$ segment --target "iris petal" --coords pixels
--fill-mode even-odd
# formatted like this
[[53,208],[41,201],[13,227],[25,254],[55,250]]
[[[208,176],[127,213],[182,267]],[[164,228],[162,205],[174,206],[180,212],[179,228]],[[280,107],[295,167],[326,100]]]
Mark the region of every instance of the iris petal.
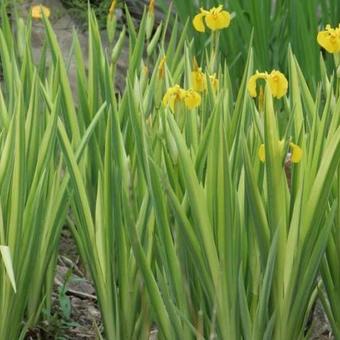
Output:
[[164,106],[168,106],[168,104],[173,112],[174,112],[176,103],[180,102],[183,98],[184,94],[184,91],[179,85],[175,85],[175,86],[169,88],[165,94],[163,98],[162,102]]
[[220,29],[229,27],[231,18],[229,12],[225,11],[222,11],[219,13],[218,20],[220,27]]
[[200,68],[196,71],[192,71],[192,82],[194,90],[199,92],[203,92],[206,88],[206,77],[204,73],[202,72]]
[[207,14],[203,13],[200,13],[196,15],[193,20],[193,25],[195,29],[199,32],[205,32],[205,27],[203,21],[203,17]]
[[256,87],[256,83],[258,79],[266,79],[267,75],[267,73],[264,73],[256,71],[256,73],[250,77],[247,84],[247,88],[248,92],[251,97],[255,97],[257,96]]
[[258,78],[256,75],[252,75],[249,79],[247,84],[247,88],[248,92],[251,97],[255,97],[257,96],[256,89],[256,82]]
[[201,96],[195,91],[191,89],[186,91],[185,90],[184,98],[184,102],[187,108],[189,109],[193,109],[197,107],[201,104]]
[[206,15],[205,20],[207,27],[213,31],[218,30],[219,28],[219,23],[217,17],[218,19],[218,14],[214,14],[208,13],[210,14]]
[[227,28],[230,24],[231,18],[230,13],[224,10],[222,5],[217,7],[213,7],[208,11],[201,8],[200,13],[195,16],[193,20],[193,25],[196,30],[200,32],[205,32],[205,25],[213,31],[222,29]]
[[321,47],[323,47],[327,52],[332,53],[340,52],[340,34],[338,37],[334,32],[333,34],[328,31],[322,31],[318,33],[317,37],[317,41]]
[[282,97],[287,93],[288,87],[288,82],[284,75],[280,72],[279,71],[273,70],[268,77],[268,81],[272,94],[272,96],[278,98],[278,99]]
[[294,163],[299,163],[301,160],[303,154],[303,150],[297,145],[293,143],[290,143],[289,145],[291,149],[291,161]]
[[227,28],[230,24],[230,14],[226,11],[216,13],[207,15],[206,16],[205,20],[208,27],[212,30],[219,30],[225,28]]

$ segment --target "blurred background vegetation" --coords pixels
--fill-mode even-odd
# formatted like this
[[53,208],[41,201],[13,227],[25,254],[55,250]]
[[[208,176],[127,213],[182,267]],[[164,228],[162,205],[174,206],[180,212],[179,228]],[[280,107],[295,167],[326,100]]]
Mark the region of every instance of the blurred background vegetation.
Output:
[[[230,27],[221,34],[222,55],[230,66],[231,77],[239,85],[242,70],[245,64],[250,40],[253,31],[253,41],[256,66],[259,70],[269,70],[275,68],[287,71],[287,51],[290,44],[313,92],[316,91],[317,83],[320,78],[319,59],[321,50],[316,41],[316,35],[318,30],[328,24],[337,25],[340,17],[340,0],[334,0],[236,0],[232,1],[224,0],[185,0],[156,0],[156,10],[166,14],[171,2],[180,19],[181,27],[198,13],[200,6],[207,9],[222,4],[233,15],[234,19]],[[86,22],[87,8],[87,0],[60,0],[80,23]],[[137,19],[141,17],[144,6],[148,4],[148,0],[117,0],[117,8],[123,8],[126,4],[132,16]],[[100,26],[104,29],[106,22],[106,14],[112,0],[91,0],[90,2],[96,13]],[[195,39],[195,47],[198,56],[202,61],[209,33],[199,34],[189,24],[189,31]],[[330,71],[332,67],[332,58],[328,54],[328,66]]]
[[[175,16],[179,16],[179,27],[174,28],[180,33],[187,21],[191,21],[194,15],[198,13],[201,6],[206,9],[222,4],[226,10],[232,13],[233,19],[229,28],[221,33],[221,57],[227,61],[232,81],[235,86],[239,85],[252,35],[255,59],[255,69],[264,70],[279,69],[284,72],[288,71],[287,58],[288,47],[291,47],[305,75],[312,92],[315,93],[320,76],[319,59],[321,50],[316,41],[317,32],[328,24],[334,26],[338,24],[340,16],[340,0],[235,0],[231,1],[225,0],[156,0],[156,16],[160,17],[168,12],[171,4],[174,14],[170,19],[170,28],[174,23]],[[86,29],[88,0],[60,0],[78,25],[80,29]],[[127,7],[131,15],[137,21],[137,27],[145,5],[148,5],[149,0],[116,0],[116,7],[121,14],[118,27],[125,23],[124,12],[124,7]],[[195,48],[198,61],[202,62],[205,57],[204,52],[209,41],[209,32],[203,33],[195,32],[191,24],[188,27],[189,34],[194,40]],[[96,14],[100,29],[106,29],[107,15],[112,0],[89,0],[90,3]],[[331,55],[325,55],[328,71],[333,70],[333,61]],[[25,0],[6,0],[11,3],[22,2]],[[48,5],[48,1],[41,1]]]

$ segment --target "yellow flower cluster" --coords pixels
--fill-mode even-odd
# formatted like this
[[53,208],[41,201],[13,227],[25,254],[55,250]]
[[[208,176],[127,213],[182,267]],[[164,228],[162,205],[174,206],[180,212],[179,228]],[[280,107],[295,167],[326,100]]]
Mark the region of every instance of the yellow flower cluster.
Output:
[[42,19],[43,17],[43,15],[48,18],[49,17],[50,17],[51,12],[49,8],[45,6],[41,5],[33,5],[31,9],[31,15],[33,19]]
[[333,28],[332,29],[330,25],[327,25],[325,30],[324,31],[320,31],[317,36],[317,41],[321,47],[322,47],[330,53],[340,53],[340,23],[337,28]]
[[220,30],[226,28],[230,25],[231,17],[229,12],[224,10],[222,5],[211,8],[209,11],[202,8],[200,9],[200,13],[195,16],[193,20],[193,25],[195,29],[199,32],[205,32],[205,25],[213,31]]
[[163,103],[164,107],[169,105],[172,111],[175,111],[175,107],[177,103],[183,102],[188,109],[193,109],[197,107],[201,104],[201,97],[199,93],[192,89],[186,90],[182,88],[178,85],[177,84],[174,86],[169,88],[166,92],[163,98]]
[[[192,71],[191,75],[192,77],[192,82],[194,90],[198,92],[202,92],[206,90],[207,88],[207,79],[205,74],[203,73],[201,68],[197,68],[196,70]],[[213,75],[209,75],[210,84],[215,92],[218,88],[219,82],[217,78],[215,72]]]
[[[303,150],[297,145],[293,143],[289,143],[290,151],[290,161],[294,163],[298,163],[301,161],[303,153]],[[261,144],[258,151],[258,155],[259,159],[263,162],[265,162],[265,145],[263,144]]]
[[256,87],[256,83],[258,79],[262,79],[266,80],[270,88],[273,97],[280,98],[284,96],[287,92],[288,86],[288,82],[285,76],[280,71],[274,70],[269,74],[266,72],[260,72],[256,71],[256,73],[250,77],[248,81],[247,88],[248,92],[251,97],[257,97]]

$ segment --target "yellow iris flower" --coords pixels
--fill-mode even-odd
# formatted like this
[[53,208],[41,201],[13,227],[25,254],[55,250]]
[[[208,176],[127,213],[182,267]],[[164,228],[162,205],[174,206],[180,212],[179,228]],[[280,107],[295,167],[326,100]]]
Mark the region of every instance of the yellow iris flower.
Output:
[[256,71],[256,73],[250,77],[248,81],[247,88],[248,92],[251,97],[257,97],[256,87],[256,83],[258,79],[265,79],[268,83],[273,97],[280,98],[284,96],[287,92],[288,86],[288,82],[285,76],[280,71],[274,70],[269,74],[266,72],[260,72]]
[[169,105],[172,111],[175,111],[176,104],[183,102],[188,109],[193,109],[197,107],[201,104],[201,98],[200,94],[193,89],[186,90],[182,88],[178,85],[177,84],[174,86],[169,88],[166,92],[164,96],[162,101],[164,106],[168,106]]
[[[303,150],[297,145],[293,143],[289,143],[290,151],[290,161],[293,163],[298,163],[301,161],[303,153]],[[261,144],[258,150],[258,156],[261,162],[265,162],[265,145],[263,144]]]
[[193,20],[193,25],[195,29],[199,32],[205,32],[205,25],[213,31],[220,30],[226,28],[230,25],[231,17],[229,12],[224,10],[222,5],[211,8],[209,11],[202,8],[200,9],[200,13],[195,16]]
[[[200,67],[196,69],[198,70],[192,71],[191,76],[192,74],[192,79],[193,89],[198,92],[203,92],[207,89],[207,85],[206,76],[202,71]],[[219,82],[217,78],[216,77],[216,73],[213,74],[208,76],[212,87],[215,92],[218,88]]]
[[44,14],[46,18],[50,17],[51,12],[49,8],[45,6],[41,5],[33,5],[31,9],[31,15],[33,19],[42,19]]
[[192,71],[191,76],[192,74],[192,81],[193,87],[195,91],[201,92],[205,91],[207,86],[206,81],[206,77],[204,73],[202,72],[201,68],[199,68],[195,71]]
[[337,28],[333,28],[332,29],[330,25],[327,25],[325,30],[324,31],[320,31],[317,36],[317,41],[321,47],[323,47],[327,52],[332,53],[339,53],[340,51],[340,23]]
[[168,88],[163,98],[163,105],[165,106],[169,105],[172,111],[176,110],[175,109],[175,105],[183,100],[184,96],[184,91],[177,83],[175,86]]

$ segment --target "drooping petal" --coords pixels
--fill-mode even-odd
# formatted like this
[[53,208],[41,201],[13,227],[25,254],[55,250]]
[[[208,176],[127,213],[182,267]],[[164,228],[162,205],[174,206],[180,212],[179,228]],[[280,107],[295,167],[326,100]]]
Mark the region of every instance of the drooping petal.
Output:
[[205,27],[204,25],[203,18],[206,14],[202,12],[201,12],[194,17],[193,21],[193,25],[195,29],[199,32],[205,32]]
[[303,153],[303,150],[297,145],[293,143],[289,143],[289,144],[291,151],[291,161],[294,163],[299,163],[301,161]]
[[163,98],[162,102],[164,106],[168,106],[168,104],[173,112],[174,112],[176,103],[181,102],[179,101],[183,100],[184,95],[184,91],[180,86],[176,84],[175,86],[169,88],[165,94]]
[[169,105],[172,111],[174,112],[175,110],[175,105],[177,101],[177,98],[176,97],[172,95],[171,97],[170,95],[169,101]]
[[281,72],[274,70],[269,74],[267,78],[271,92],[273,97],[280,98],[284,96],[287,92],[288,88],[288,82],[286,78]]
[[257,75],[252,75],[249,79],[247,84],[247,88],[248,92],[251,97],[255,97],[257,96],[256,89],[256,82],[258,78]]
[[247,88],[248,92],[251,97],[255,97],[257,96],[256,87],[256,83],[258,79],[266,79],[267,75],[267,73],[265,72],[260,72],[256,71],[256,73],[250,77],[247,84]]
[[231,19],[230,13],[227,11],[222,11],[219,13],[218,20],[219,24],[221,29],[229,27]]
[[199,67],[196,71],[192,71],[191,76],[192,74],[192,82],[193,88],[195,91],[202,92],[205,90],[206,90],[206,79],[205,75],[201,70]]
[[185,104],[188,109],[193,109],[197,107],[201,104],[201,98],[200,94],[192,89],[188,89],[190,90],[185,91],[184,96],[184,102]]

